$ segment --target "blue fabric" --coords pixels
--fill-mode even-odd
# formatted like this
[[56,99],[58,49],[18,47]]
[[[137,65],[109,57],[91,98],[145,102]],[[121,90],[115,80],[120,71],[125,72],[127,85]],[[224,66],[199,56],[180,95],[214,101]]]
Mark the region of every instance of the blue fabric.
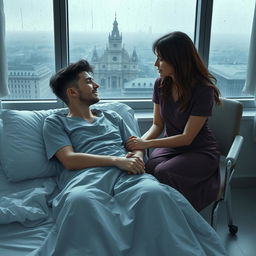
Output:
[[[16,222],[14,223],[0,226],[0,256],[28,256],[30,252],[35,251],[39,247],[40,247],[51,230],[53,223],[41,223],[37,226],[28,228],[23,226],[20,223]],[[43,254],[46,256],[49,254]]]
[[[181,194],[168,186],[161,184],[150,174],[133,175],[114,167],[104,167],[102,168],[89,168],[77,171],[64,170],[59,183],[62,190],[53,200],[53,215],[56,220],[55,230],[50,233],[42,247],[30,255],[78,256],[82,255],[109,256],[115,255],[122,256],[154,256],[158,255],[165,256],[170,255],[189,256],[216,256],[225,255],[222,244],[217,234],[193,208]],[[57,113],[45,119],[44,136],[48,158],[52,158],[56,151],[66,145],[72,145],[76,151],[103,155],[117,155],[122,156],[126,153],[123,144],[127,137],[133,134],[119,115],[111,111],[98,111],[98,117],[91,124],[80,118],[68,118],[63,114]]]
[[[18,222],[25,226],[33,227],[38,225],[45,221],[49,221],[51,214],[51,210],[48,206],[48,198],[52,195],[56,188],[56,181],[52,178],[43,178],[33,179],[16,182],[9,182],[3,170],[2,165],[0,160],[0,224],[7,224],[11,223]],[[0,145],[2,138],[2,119],[0,119]],[[0,157],[2,158],[3,154],[1,152]],[[3,241],[1,237],[1,244]]]
[[43,246],[31,255],[53,255],[57,256],[80,255],[96,255],[108,256],[112,255],[139,256],[153,256],[157,255],[166,256],[172,255],[187,256],[198,256],[202,255],[213,256],[225,255],[221,241],[216,233],[194,209],[180,193],[165,185],[160,184],[150,174],[138,175],[129,175],[114,168],[104,172],[100,169],[95,168],[83,172],[76,176],[56,198],[53,202],[53,212],[56,219],[55,231],[46,240]]
[[124,143],[133,132],[125,125],[121,117],[115,111],[106,111],[102,112],[98,110],[94,112],[99,116],[90,123],[83,119],[78,117],[66,117],[67,113],[57,113],[47,118],[44,125],[44,136],[47,155],[50,160],[57,150],[67,145],[72,145],[75,152],[80,152],[96,154],[124,155],[126,152],[124,148]]
[[21,190],[17,192],[8,194],[0,197],[0,224],[6,224],[14,222],[19,222],[26,226],[35,226],[44,221],[49,219],[51,215],[51,210],[48,205],[48,198],[54,191],[56,187],[56,183],[50,178],[49,179],[41,180],[41,185],[37,184],[37,187],[29,188]]
[[61,166],[56,160],[48,161],[46,156],[42,134],[42,131],[44,120],[48,115],[60,110],[55,109],[53,110],[29,111],[7,110],[3,111],[2,115],[3,123],[3,130],[2,141],[0,145],[1,151],[1,161],[3,169],[9,181],[20,181],[35,178],[54,176],[60,171]]
[[115,101],[114,102],[102,103],[100,102],[92,106],[93,109],[106,110],[112,110],[118,113],[122,118],[128,127],[133,130],[133,135],[136,135],[140,137],[141,135],[138,123],[136,119],[134,114],[134,110],[126,104]]
[[[46,220],[49,221],[51,214],[51,210],[48,206],[48,202],[49,196],[51,196],[56,187],[56,182],[51,178],[47,178],[33,179],[17,182],[9,182],[2,168],[1,161],[0,162],[0,224],[7,224],[16,222],[20,222],[24,226],[30,226],[28,227],[36,226]],[[0,119],[0,145],[2,142],[2,119]],[[0,157],[2,158],[3,154],[1,152]],[[1,237],[1,243],[4,243]],[[4,246],[1,244],[1,249]]]

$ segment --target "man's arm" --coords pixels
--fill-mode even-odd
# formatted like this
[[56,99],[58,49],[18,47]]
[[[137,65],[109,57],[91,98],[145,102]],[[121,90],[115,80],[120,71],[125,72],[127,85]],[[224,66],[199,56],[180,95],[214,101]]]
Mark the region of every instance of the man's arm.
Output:
[[115,166],[130,173],[137,174],[141,174],[145,172],[144,166],[144,162],[138,157],[128,157],[130,158],[113,156],[98,155],[74,152],[73,147],[71,146],[65,146],[57,151],[55,155],[65,168],[71,170],[77,170],[86,168],[97,167]]

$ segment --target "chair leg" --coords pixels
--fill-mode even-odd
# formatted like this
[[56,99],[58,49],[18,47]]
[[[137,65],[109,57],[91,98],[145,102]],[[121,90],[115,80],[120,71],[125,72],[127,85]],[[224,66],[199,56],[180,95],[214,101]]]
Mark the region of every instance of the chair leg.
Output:
[[235,235],[237,233],[238,229],[239,228],[235,225],[233,225],[232,209],[231,198],[231,194],[230,187],[229,187],[227,192],[228,192],[225,202],[226,206],[227,218],[228,225],[230,234],[233,235]]

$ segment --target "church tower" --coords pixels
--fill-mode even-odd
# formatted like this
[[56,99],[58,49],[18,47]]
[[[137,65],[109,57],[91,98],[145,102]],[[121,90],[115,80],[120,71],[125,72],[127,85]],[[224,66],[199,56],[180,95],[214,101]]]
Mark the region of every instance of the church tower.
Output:
[[124,87],[124,83],[132,80],[138,77],[139,72],[138,65],[138,58],[135,48],[133,51],[132,55],[130,56],[122,44],[122,34],[119,32],[117,19],[115,18],[112,30],[108,37],[108,43],[104,52],[102,56],[99,56],[95,47],[92,54],[91,62],[94,68],[94,77],[95,81],[99,83],[103,91],[107,89],[110,93],[112,89],[121,91]]
[[109,50],[118,51],[116,50],[121,50],[122,46],[122,35],[119,33],[118,24],[115,16],[115,20],[113,24],[113,28],[112,31],[109,35],[108,42],[109,46]]

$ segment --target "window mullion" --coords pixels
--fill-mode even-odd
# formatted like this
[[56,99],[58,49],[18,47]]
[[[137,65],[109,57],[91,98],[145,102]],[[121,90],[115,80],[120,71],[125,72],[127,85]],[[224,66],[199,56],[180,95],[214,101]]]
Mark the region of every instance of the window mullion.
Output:
[[56,71],[66,66],[67,66],[68,62],[69,62],[68,57],[68,28],[67,1],[65,0],[55,0],[53,1],[54,21],[54,25],[55,47],[55,61]]
[[213,0],[197,0],[196,13],[195,31],[194,36],[194,41],[197,48],[205,64],[208,66],[209,56],[210,42],[211,30],[212,16],[213,4]]
[[[62,68],[67,66],[69,62],[69,50],[68,29],[68,5],[67,0],[53,0],[54,24],[55,47],[55,65],[56,71]],[[63,105],[63,104],[58,98],[58,105],[64,106]]]

